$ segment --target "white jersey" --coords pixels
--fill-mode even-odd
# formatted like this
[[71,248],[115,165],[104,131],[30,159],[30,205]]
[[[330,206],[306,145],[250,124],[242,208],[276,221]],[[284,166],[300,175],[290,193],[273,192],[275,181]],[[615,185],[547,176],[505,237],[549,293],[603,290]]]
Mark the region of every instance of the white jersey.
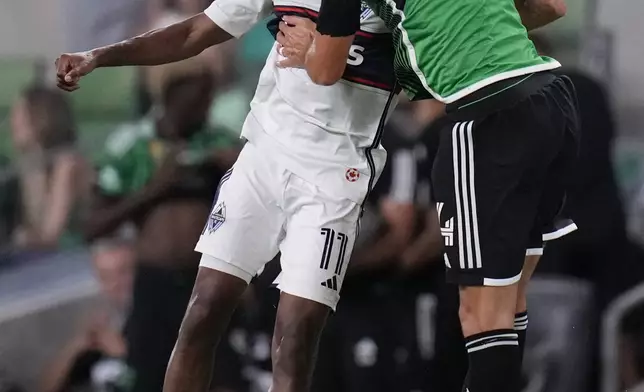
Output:
[[[397,89],[393,68],[392,36],[381,20],[365,7],[362,16],[361,29],[357,33],[347,61],[347,67],[341,81],[332,86],[315,85],[303,69],[277,67],[276,63],[284,58],[273,49],[261,73],[251,107],[242,131],[242,136],[264,153],[278,160],[294,174],[331,194],[347,198],[361,205],[379,176],[386,161],[386,152],[380,143],[385,121],[397,102]],[[273,13],[276,17],[268,23],[269,30],[276,33],[279,20],[283,15],[305,16],[315,21],[322,0],[216,0],[205,12],[217,25],[235,37],[240,37],[255,24]]]

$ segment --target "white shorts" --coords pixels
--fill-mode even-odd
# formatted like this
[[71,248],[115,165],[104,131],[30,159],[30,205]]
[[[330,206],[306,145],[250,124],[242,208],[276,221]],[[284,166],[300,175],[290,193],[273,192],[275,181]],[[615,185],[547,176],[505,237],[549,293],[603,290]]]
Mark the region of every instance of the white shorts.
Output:
[[196,246],[196,251],[203,254],[201,266],[221,271],[238,277],[248,282],[280,251],[282,268],[278,288],[283,292],[324,304],[335,310],[355,240],[361,206],[348,199],[331,196],[312,184],[294,175],[263,151],[247,142],[233,168],[223,176],[208,221]]

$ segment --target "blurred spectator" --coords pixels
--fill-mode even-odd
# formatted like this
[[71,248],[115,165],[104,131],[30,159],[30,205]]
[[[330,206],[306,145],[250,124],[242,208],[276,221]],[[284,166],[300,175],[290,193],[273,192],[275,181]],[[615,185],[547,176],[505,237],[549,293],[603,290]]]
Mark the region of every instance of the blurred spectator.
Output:
[[[633,246],[626,234],[626,222],[624,210],[614,174],[612,156],[612,147],[615,135],[615,127],[612,113],[606,92],[598,82],[579,71],[565,68],[561,73],[567,75],[573,82],[577,91],[581,129],[579,156],[568,190],[564,213],[575,221],[579,229],[570,235],[549,244],[539,268],[540,272],[559,273],[587,279],[595,284],[597,307],[600,311],[614,298],[641,280],[644,264],[642,260],[633,259]],[[541,36],[534,36],[533,40],[540,51],[547,54],[548,44]]]
[[[404,269],[412,271],[417,268],[423,266],[429,261],[434,261],[442,256],[443,240],[440,230],[436,208],[431,193],[431,179],[434,159],[438,150],[440,130],[446,122],[444,115],[444,105],[438,101],[427,100],[414,103],[408,116],[414,119],[415,123],[420,124],[415,127],[411,127],[412,131],[413,143],[410,147],[415,162],[416,170],[415,184],[416,202],[424,213],[422,231],[416,236],[414,241],[404,252],[401,257]],[[403,124],[398,123],[397,117],[393,117],[390,127],[402,128]],[[438,264],[442,266],[442,261]]]
[[468,367],[468,363],[459,316],[459,301],[458,286],[445,282],[445,275],[443,255],[444,236],[450,236],[450,228],[440,227],[437,210],[431,189],[433,166],[440,142],[440,131],[450,122],[444,115],[444,105],[439,102],[428,100],[415,107],[414,117],[419,119],[421,124],[427,124],[420,131],[415,140],[414,149],[418,169],[417,182],[417,198],[424,207],[425,214],[423,229],[402,255],[402,261],[410,281],[414,282],[420,290],[424,280],[425,284],[424,290],[433,293],[436,304],[433,327],[434,333],[434,348],[430,370],[428,374],[428,392],[460,392]]
[[[570,181],[563,214],[573,219],[578,226],[578,230],[556,241],[547,244],[537,274],[547,273],[584,279],[592,283],[594,291],[594,320],[588,327],[592,334],[593,352],[597,354],[599,348],[597,344],[597,331],[600,318],[609,303],[619,295],[641,281],[644,276],[644,263],[636,246],[627,238],[625,213],[613,169],[612,148],[615,135],[615,125],[607,93],[601,85],[591,77],[575,69],[565,69],[560,72],[568,76],[575,86],[579,103],[580,137],[579,156]],[[548,43],[542,36],[536,35],[532,39],[541,53],[547,54],[549,49]],[[596,379],[598,372],[593,370],[589,384],[598,387],[601,383]],[[598,355],[592,356],[593,366],[596,370],[599,365]]]
[[[577,93],[581,130],[578,159],[568,189],[565,214],[573,219],[579,228],[576,232],[551,245],[556,246],[567,241],[566,249],[583,252],[576,257],[580,263],[587,264],[589,260],[597,260],[597,264],[604,265],[616,247],[624,247],[626,243],[626,227],[624,210],[614,174],[612,156],[612,148],[615,135],[615,126],[608,96],[602,85],[591,77],[576,69],[565,69],[560,72],[569,77],[574,83]],[[544,37],[533,34],[532,38],[538,50],[547,56],[551,48]],[[574,256],[570,253],[561,264],[573,263]]]
[[117,154],[121,149],[126,148],[135,140],[139,138],[149,139],[154,137],[158,123],[163,123],[166,109],[163,104],[164,98],[164,91],[170,82],[182,78],[192,78],[196,75],[208,79],[209,95],[204,97],[205,101],[201,105],[207,105],[205,113],[196,113],[194,117],[206,116],[204,120],[200,119],[203,134],[207,135],[209,147],[215,149],[214,157],[222,167],[230,167],[236,159],[240,142],[238,134],[234,136],[229,132],[219,127],[213,127],[208,122],[213,97],[217,94],[219,87],[216,78],[212,78],[207,65],[202,58],[195,57],[187,60],[171,64],[149,68],[147,78],[145,90],[149,92],[155,103],[145,115],[135,122],[124,124],[115,130],[107,139],[106,146],[109,155],[111,151]]
[[64,347],[53,361],[43,377],[41,391],[46,392],[71,392],[76,391],[99,392],[107,392],[126,391],[131,381],[125,361],[127,349],[123,333],[125,316],[129,308],[135,255],[131,246],[124,244],[104,244],[96,247],[92,255],[95,270],[100,284],[103,301],[98,309],[94,309],[87,325],[81,326],[77,334]]
[[43,250],[52,249],[74,242],[73,232],[83,203],[88,193],[90,181],[88,166],[76,147],[76,127],[70,107],[61,92],[40,86],[33,86],[24,91],[21,97],[13,107],[11,128],[20,188],[21,200],[19,225],[13,234],[15,244],[19,249],[34,250]]
[[[213,75],[213,93],[209,100],[208,114],[204,127],[209,127],[213,137],[217,138],[216,145],[220,148],[230,147],[238,144],[241,127],[248,111],[248,101],[245,94],[233,89],[223,94],[221,82],[226,78]],[[163,90],[170,79],[179,77],[183,75],[191,75],[212,72],[209,59],[200,55],[183,61],[162,66],[144,68],[144,84],[140,92],[142,101],[143,116],[141,124],[134,125],[140,129],[146,128],[146,132],[151,133],[152,124],[162,113],[163,108],[153,104],[162,101]],[[132,132],[127,126],[120,130],[116,131],[112,139],[118,138],[117,134]],[[242,108],[243,116],[238,112]],[[219,104],[214,103],[216,100]]]
[[218,181],[230,165],[231,157],[218,154],[216,136],[206,131],[204,127],[214,87],[213,78],[209,72],[167,74],[158,107],[157,117],[146,123],[151,129],[133,129],[110,142],[100,168],[92,212],[87,222],[86,235],[90,240],[111,235],[123,223],[132,222],[137,226],[136,254],[137,260],[134,283],[132,308],[127,331],[128,361],[135,373],[134,392],[161,391],[166,368],[192,290],[200,257],[193,249],[209,213]]

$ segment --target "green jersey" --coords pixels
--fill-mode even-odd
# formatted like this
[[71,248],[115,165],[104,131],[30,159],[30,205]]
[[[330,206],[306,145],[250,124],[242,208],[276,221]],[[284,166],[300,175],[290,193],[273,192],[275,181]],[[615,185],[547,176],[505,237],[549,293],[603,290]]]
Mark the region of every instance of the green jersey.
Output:
[[366,0],[367,4],[382,18],[393,33],[395,52],[395,72],[400,84],[411,99],[435,98],[445,103],[452,103],[486,86],[502,80],[560,67],[559,63],[551,58],[539,56],[523,25],[513,0]]
[[[154,132],[154,123],[150,118],[145,118],[136,123],[119,128],[107,141],[105,150],[99,162],[97,184],[101,193],[107,196],[126,196],[143,188],[152,178],[165,154],[167,146],[164,141],[155,137]],[[235,147],[237,142],[222,132],[204,130],[193,135],[189,141],[185,153],[181,156],[190,164],[189,160],[196,161],[202,160],[207,156],[212,153],[213,149],[223,149]]]

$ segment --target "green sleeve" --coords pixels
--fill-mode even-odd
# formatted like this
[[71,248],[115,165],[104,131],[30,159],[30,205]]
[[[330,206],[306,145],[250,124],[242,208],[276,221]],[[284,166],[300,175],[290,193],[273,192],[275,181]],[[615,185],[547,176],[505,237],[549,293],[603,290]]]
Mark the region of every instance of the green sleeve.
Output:
[[112,148],[108,148],[99,162],[97,177],[97,183],[99,191],[106,196],[123,196],[138,191],[148,182],[152,175],[154,170],[154,165],[149,154],[147,140],[140,139],[119,150]]
[[152,156],[152,147],[153,123],[146,118],[136,123],[124,125],[115,130],[105,142],[103,155],[99,162],[97,180],[98,190],[107,196],[125,196],[141,189],[150,181],[155,170],[155,161]]

